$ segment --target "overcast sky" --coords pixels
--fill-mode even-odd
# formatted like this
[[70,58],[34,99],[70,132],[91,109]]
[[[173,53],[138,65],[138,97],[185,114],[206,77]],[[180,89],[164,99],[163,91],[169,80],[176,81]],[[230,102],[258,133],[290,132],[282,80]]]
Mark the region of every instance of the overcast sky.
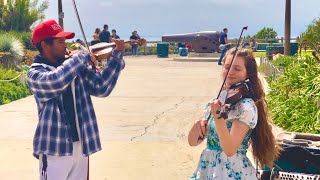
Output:
[[[249,26],[246,35],[253,35],[264,27],[271,27],[278,32],[278,36],[282,37],[284,33],[284,20],[285,0],[116,0],[76,0],[77,5],[81,20],[88,40],[92,40],[92,35],[96,27],[101,27],[105,24],[109,24],[109,30],[116,29],[121,38],[128,39],[134,29],[142,36],[155,36],[160,38],[165,34],[186,33],[200,31],[220,31],[226,26],[229,30],[228,37],[238,37],[243,26]],[[291,0],[292,7],[291,30],[291,37],[296,37],[307,29],[307,26],[315,19],[320,17],[320,0]],[[72,31],[76,32],[77,38],[81,36],[79,26],[73,9],[72,0],[63,0],[64,22],[64,29],[68,31]],[[46,19],[53,19],[58,20],[58,13],[57,0],[49,0],[49,8],[45,11]]]

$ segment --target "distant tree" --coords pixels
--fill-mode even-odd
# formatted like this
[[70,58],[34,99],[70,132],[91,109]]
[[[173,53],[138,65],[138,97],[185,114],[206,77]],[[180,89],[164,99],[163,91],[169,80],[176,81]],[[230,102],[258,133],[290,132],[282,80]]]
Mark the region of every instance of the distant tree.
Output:
[[0,26],[1,30],[10,31],[30,31],[30,26],[31,28],[32,24],[39,20],[41,20],[45,18],[44,12],[48,7],[49,3],[47,0],[43,1],[37,8],[38,0],[6,0],[6,3],[4,3],[4,0],[0,0]]
[[306,46],[310,47],[313,51],[315,51],[317,57],[320,57],[320,18],[316,19],[308,26],[306,32],[304,32],[302,38],[306,45]]
[[278,33],[272,28],[267,28],[265,27],[262,29],[254,35],[254,38],[259,39],[272,39],[277,37]]
[[4,22],[3,18],[5,14],[4,5],[4,0],[0,0],[0,29],[4,29]]

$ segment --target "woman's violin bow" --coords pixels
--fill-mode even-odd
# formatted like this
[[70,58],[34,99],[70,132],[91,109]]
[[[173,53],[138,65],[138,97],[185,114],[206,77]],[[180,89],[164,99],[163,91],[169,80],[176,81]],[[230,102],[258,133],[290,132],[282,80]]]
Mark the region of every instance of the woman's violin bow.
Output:
[[[218,98],[221,97],[222,104],[224,104],[228,94],[227,93],[227,92],[222,95],[223,94],[221,94],[224,87],[225,87],[225,83],[230,70],[235,58],[236,58],[241,43],[239,42],[242,42],[242,35],[245,29],[246,31],[248,27],[248,26],[244,27],[243,27],[238,41],[237,44],[235,52],[233,56],[230,64],[230,68],[228,70],[225,76],[222,84],[216,99],[220,99]],[[226,115],[222,114],[225,112],[216,111],[218,112],[215,113],[220,114],[220,116],[219,118]],[[208,115],[207,121],[209,121],[212,115],[210,111],[209,117]],[[198,137],[198,141],[202,140],[205,138],[200,136]]]

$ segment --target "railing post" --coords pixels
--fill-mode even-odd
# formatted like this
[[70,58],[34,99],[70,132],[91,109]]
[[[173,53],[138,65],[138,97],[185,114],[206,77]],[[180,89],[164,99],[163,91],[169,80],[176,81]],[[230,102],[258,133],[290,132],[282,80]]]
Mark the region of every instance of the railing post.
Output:
[[147,45],[147,41],[144,46],[144,55],[147,55],[146,51],[147,47],[146,49]]
[[22,70],[20,73],[20,77],[19,78],[20,82],[24,87],[25,85],[24,74]]

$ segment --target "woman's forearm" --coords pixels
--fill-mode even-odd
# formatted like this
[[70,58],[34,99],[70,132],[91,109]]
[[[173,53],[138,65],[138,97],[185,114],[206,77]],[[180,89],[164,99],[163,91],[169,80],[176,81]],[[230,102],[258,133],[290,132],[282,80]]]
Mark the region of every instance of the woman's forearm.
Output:
[[188,137],[188,142],[190,146],[196,146],[202,143],[203,139],[205,139],[205,136],[202,140],[198,140],[199,138],[199,134],[198,129],[196,124],[195,123],[189,132]]
[[228,157],[232,156],[236,152],[236,148],[234,146],[233,139],[228,129],[227,130],[226,121],[223,119],[215,121],[216,130],[218,134],[220,144],[224,152]]

